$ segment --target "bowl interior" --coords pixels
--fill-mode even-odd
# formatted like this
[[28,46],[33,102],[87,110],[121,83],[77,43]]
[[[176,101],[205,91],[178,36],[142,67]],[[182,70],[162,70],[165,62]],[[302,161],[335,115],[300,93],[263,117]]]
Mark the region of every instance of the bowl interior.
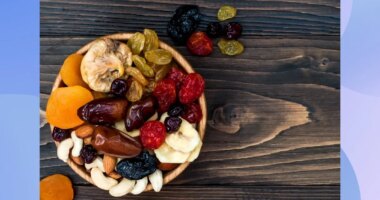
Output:
[[[160,41],[160,48],[165,49],[171,52],[175,61],[180,66],[188,73],[194,72],[193,68],[183,56],[173,48],[164,42]],[[197,129],[199,133],[202,141],[205,133],[206,122],[207,118],[207,110],[205,97],[203,93],[199,99],[199,103],[202,111],[203,116],[201,120],[197,125]],[[189,164],[189,161],[181,164],[176,168],[171,171],[165,173],[163,181],[165,185],[171,181],[185,170]],[[87,181],[93,184],[90,174],[83,166],[78,165],[70,159],[69,159],[67,163],[77,174]],[[104,38],[108,38],[125,42],[134,34],[132,33],[120,33],[101,37]],[[58,75],[53,85],[52,91],[59,87],[65,86],[59,74]],[[81,48],[75,53],[81,54],[85,54],[94,41],[92,41]],[[152,190],[152,186],[149,184],[145,190],[146,191]],[[55,126],[50,125],[52,131]],[[57,146],[60,143],[55,142]]]

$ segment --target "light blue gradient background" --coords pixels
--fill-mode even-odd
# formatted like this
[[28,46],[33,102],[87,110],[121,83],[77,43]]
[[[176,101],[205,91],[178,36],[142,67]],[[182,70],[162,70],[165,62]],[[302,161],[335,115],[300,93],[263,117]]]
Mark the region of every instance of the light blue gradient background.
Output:
[[[379,199],[378,194],[380,183],[380,147],[379,143],[380,117],[380,78],[378,78],[380,68],[378,59],[380,55],[380,0],[341,0],[341,8],[342,44],[341,57],[342,63],[341,70],[342,74],[341,133],[342,142],[341,167],[341,197],[346,200],[367,199]],[[0,167],[1,183],[0,200],[27,199],[39,199],[39,100],[39,1],[33,0],[1,1],[0,14],[1,35],[0,42],[6,46],[0,49],[0,109],[2,113],[0,117],[0,132],[2,136],[0,143],[0,149],[3,154],[3,160],[7,160],[7,164],[2,163]]]

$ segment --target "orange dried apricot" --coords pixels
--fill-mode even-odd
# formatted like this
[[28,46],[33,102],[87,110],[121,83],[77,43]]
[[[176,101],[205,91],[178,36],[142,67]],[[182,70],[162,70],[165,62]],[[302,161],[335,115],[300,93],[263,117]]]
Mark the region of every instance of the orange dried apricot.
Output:
[[63,175],[59,174],[56,174],[46,177],[40,181],[40,200],[72,200],[74,197],[74,193],[70,179]]
[[70,54],[65,60],[61,68],[60,73],[62,79],[64,83],[68,86],[73,86],[78,85],[83,87],[88,88],[88,86],[83,80],[81,74],[80,68],[82,59],[83,59],[83,55],[79,54]]
[[80,86],[72,86],[68,87],[58,88],[54,90],[49,98],[47,105],[46,112],[47,121],[51,124],[62,129],[68,129],[73,128],[80,125],[84,123],[77,115],[77,111],[80,107],[94,99],[91,93],[88,89]]

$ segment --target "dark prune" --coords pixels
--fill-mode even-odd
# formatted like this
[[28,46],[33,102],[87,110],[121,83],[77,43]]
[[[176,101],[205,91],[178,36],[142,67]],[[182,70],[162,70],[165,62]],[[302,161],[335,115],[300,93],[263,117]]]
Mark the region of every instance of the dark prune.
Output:
[[168,111],[168,115],[173,117],[177,117],[181,114],[184,109],[184,106],[178,103],[177,104],[173,104],[169,109]]
[[110,92],[116,96],[123,97],[125,96],[129,88],[129,86],[127,80],[123,79],[116,79],[112,82]]
[[140,128],[144,123],[147,120],[155,113],[157,105],[157,100],[153,97],[148,97],[144,99],[133,103],[128,107],[126,116],[125,121],[125,126],[127,131],[132,131],[132,130]]
[[96,159],[97,155],[97,150],[91,145],[87,145],[83,146],[83,147],[80,152],[80,156],[84,161],[84,162],[88,164],[93,162]]
[[225,27],[225,34],[226,38],[231,39],[236,39],[240,37],[242,32],[242,28],[241,24],[240,24],[236,22],[229,22]]
[[174,132],[178,130],[182,122],[182,120],[178,117],[167,117],[164,122],[166,129],[167,132]]
[[54,127],[53,131],[52,132],[52,138],[56,141],[60,142],[70,137],[71,131],[70,129],[61,129],[57,127]]
[[202,116],[202,111],[199,105],[200,104],[194,103],[191,104],[186,106],[184,110],[181,114],[181,117],[191,123],[197,123],[201,120],[203,115]]
[[207,31],[206,31],[209,36],[215,38],[219,36],[223,35],[223,26],[218,22],[212,22],[210,23],[209,23],[207,27]]
[[155,155],[151,155],[148,151],[144,151],[136,157],[129,159],[124,159],[119,162],[118,163],[116,167],[116,171],[121,175],[126,178],[132,180],[138,180],[151,174],[155,172],[157,168],[156,168],[158,161]]
[[189,36],[191,35],[191,33],[195,31],[198,26],[198,25],[201,20],[201,15],[199,12],[198,6],[194,5],[182,5],[176,9],[175,13],[168,23],[167,30],[168,34],[173,40],[175,42],[178,44],[184,44]]

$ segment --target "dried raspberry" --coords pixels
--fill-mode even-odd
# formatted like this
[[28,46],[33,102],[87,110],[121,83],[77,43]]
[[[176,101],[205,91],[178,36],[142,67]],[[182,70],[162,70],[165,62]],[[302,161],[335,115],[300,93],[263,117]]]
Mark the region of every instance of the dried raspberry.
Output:
[[181,88],[179,92],[179,99],[182,104],[189,104],[193,102],[199,98],[204,91],[205,86],[205,82],[203,78],[200,74],[196,73],[189,73],[185,78],[182,84]]
[[212,53],[213,49],[213,45],[212,40],[208,37],[206,33],[199,31],[194,33],[190,36],[190,37],[187,42],[187,47],[190,52],[195,55],[202,56],[206,56]]
[[165,141],[166,133],[165,127],[164,124],[158,121],[147,121],[140,129],[140,136],[143,146],[148,149],[156,149],[160,147],[163,143]]
[[186,77],[184,76],[186,76],[184,72],[176,67],[172,67],[168,73],[167,76],[167,78],[173,80],[176,84],[177,89],[179,90],[184,78]]
[[175,103],[176,99],[176,85],[174,81],[170,79],[164,79],[160,81],[159,81],[156,86],[153,92],[153,94],[156,98],[158,101],[159,107],[158,111],[161,113],[166,112],[173,103]]
[[191,123],[197,123],[201,120],[203,115],[202,116],[202,111],[198,103],[193,103],[189,105],[186,105],[184,111],[181,113],[181,117],[187,121]]

